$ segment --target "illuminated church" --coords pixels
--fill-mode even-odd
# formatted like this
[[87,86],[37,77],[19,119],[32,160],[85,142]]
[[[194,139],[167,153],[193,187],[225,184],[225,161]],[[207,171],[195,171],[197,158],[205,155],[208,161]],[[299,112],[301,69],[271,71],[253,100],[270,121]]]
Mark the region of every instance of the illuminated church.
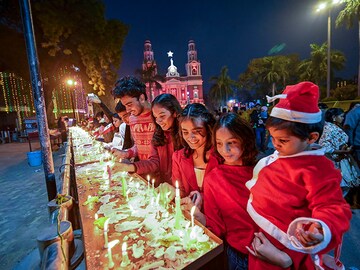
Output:
[[[146,83],[147,89],[146,89],[148,98],[151,102],[157,95],[164,93],[169,93],[176,96],[182,106],[191,103],[204,103],[203,94],[203,82],[201,72],[201,65],[198,59],[194,41],[190,40],[188,44],[187,61],[185,65],[186,75],[181,77],[173,61],[173,52],[169,51],[168,56],[170,59],[170,66],[168,67],[164,82],[159,82],[163,88],[157,89],[154,85],[150,85],[150,83]],[[153,72],[152,76],[157,75],[157,68],[150,40],[146,40],[144,46],[144,58],[142,67],[144,71],[151,67]]]

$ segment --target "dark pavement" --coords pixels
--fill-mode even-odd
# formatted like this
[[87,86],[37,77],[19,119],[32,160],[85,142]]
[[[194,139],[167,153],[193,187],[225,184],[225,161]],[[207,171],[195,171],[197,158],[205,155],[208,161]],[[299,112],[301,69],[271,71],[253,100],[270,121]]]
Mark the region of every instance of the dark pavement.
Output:
[[[37,236],[50,224],[47,206],[48,201],[44,174],[42,165],[37,167],[30,167],[27,162],[26,152],[30,151],[28,143],[14,143],[0,144],[0,238],[1,242],[0,249],[0,269],[4,270],[11,269],[26,269],[18,264],[29,254],[37,250]],[[360,210],[356,208],[353,212],[350,231],[344,236],[343,252],[341,258],[347,270],[360,270]],[[61,165],[64,153],[64,148],[60,148],[59,150],[53,153],[55,168],[55,175],[58,182],[60,173],[58,169]],[[39,143],[32,142],[33,150],[40,148]],[[58,191],[60,187],[58,183]]]
[[[20,261],[35,249],[37,249],[37,243],[36,239],[40,232],[50,224],[47,205],[48,199],[43,169],[43,165],[35,167],[29,167],[26,154],[29,150],[29,143],[24,143],[14,142],[12,143],[0,144],[0,238],[1,242],[0,249],[0,269],[4,270],[15,268],[18,262]],[[57,183],[60,175],[58,168],[61,164],[64,147],[53,153]],[[32,147],[33,151],[41,148],[39,142],[32,142]]]

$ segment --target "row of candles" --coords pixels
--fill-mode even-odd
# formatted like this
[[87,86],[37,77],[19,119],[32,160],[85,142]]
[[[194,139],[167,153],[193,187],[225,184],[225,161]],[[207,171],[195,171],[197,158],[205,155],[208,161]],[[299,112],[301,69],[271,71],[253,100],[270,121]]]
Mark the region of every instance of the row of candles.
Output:
[[[114,266],[114,264],[112,256],[112,248],[120,242],[118,239],[108,242],[108,227],[109,219],[107,219],[104,223],[104,241],[105,239],[104,248],[108,250],[107,251],[109,263],[108,264],[109,269],[112,269]],[[121,267],[125,267],[130,264],[130,262],[127,251],[127,244],[125,240],[122,245],[122,260],[120,265]]]

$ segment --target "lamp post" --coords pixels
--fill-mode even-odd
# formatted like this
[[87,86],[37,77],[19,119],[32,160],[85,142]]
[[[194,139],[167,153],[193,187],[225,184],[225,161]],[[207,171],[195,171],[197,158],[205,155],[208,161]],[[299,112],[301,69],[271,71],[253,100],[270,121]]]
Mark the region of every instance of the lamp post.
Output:
[[[73,95],[75,94],[74,90],[73,92],[70,92],[71,101],[73,114],[73,118],[77,121],[75,113],[75,108]],[[68,81],[67,79],[67,84],[70,86],[74,86],[72,85],[76,86],[77,82],[72,80],[73,79],[69,79]]]
[[330,65],[331,65],[330,59],[331,60],[331,7],[343,1],[339,0],[333,0],[329,3],[323,3],[319,4],[316,10],[318,13],[322,10],[327,9],[328,10],[327,31],[327,86],[326,97],[330,97],[330,91],[331,69]]

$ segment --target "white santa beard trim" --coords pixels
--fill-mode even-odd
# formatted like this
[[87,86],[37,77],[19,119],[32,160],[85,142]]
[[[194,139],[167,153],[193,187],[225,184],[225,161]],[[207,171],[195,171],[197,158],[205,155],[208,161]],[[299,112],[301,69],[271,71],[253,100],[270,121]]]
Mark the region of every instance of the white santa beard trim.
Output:
[[320,122],[322,118],[322,112],[320,111],[316,113],[309,113],[294,111],[276,107],[274,107],[271,112],[270,116],[294,122],[298,122],[302,123],[311,124]]
[[[291,222],[288,228],[288,233],[286,233],[279,228],[264,217],[257,213],[251,204],[252,200],[252,196],[251,194],[247,204],[247,211],[256,224],[266,232],[282,244],[288,249],[303,253],[310,254],[315,254],[325,248],[329,243],[331,239],[331,233],[328,226],[323,222],[317,219],[309,218],[304,217],[298,218]],[[318,244],[313,246],[305,247],[296,239],[294,235],[289,234],[290,232],[292,233],[296,227],[296,224],[300,221],[313,221],[318,222],[322,225],[324,234],[324,240]]]
[[258,162],[254,168],[253,171],[253,175],[252,179],[246,182],[246,187],[250,190],[255,184],[258,178],[258,175],[259,173],[262,169],[278,159],[279,158],[278,153],[276,150],[274,153],[266,157],[265,157],[258,161]]

